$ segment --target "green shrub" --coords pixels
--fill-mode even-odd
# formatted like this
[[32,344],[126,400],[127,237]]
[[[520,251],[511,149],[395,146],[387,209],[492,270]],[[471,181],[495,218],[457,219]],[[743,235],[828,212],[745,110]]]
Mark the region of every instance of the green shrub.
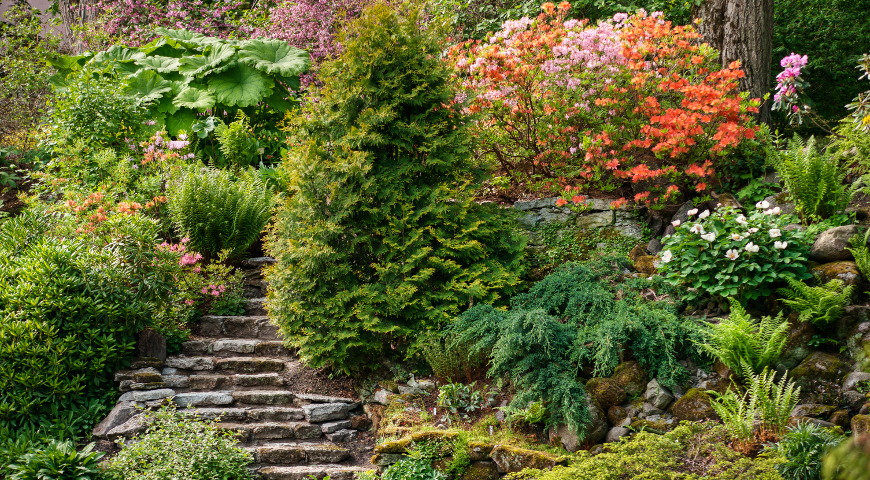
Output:
[[421,459],[405,458],[387,468],[380,479],[385,480],[446,480],[446,475],[434,469],[429,462]]
[[[236,169],[247,167],[255,164],[257,157],[259,145],[255,139],[248,120],[243,111],[239,111],[236,116],[236,120],[228,125],[220,124],[215,130],[224,162],[228,166],[232,166]],[[219,166],[226,166],[222,164]]]
[[155,248],[157,223],[130,217],[117,226],[114,241],[99,245],[90,237],[55,237],[50,232],[53,220],[27,212],[0,224],[0,427],[18,431],[33,427],[64,428],[76,433],[90,429],[113,404],[113,373],[124,366],[135,345],[134,335],[143,327],[169,293],[177,257],[167,257]]
[[780,464],[776,467],[785,480],[822,480],[822,457],[831,449],[841,444],[845,437],[829,429],[807,422],[803,422],[789,428],[778,443],[772,444],[766,449],[785,458],[786,462]]
[[236,180],[230,173],[212,168],[203,168],[194,165],[180,171],[170,182],[168,189],[168,206],[171,219],[180,234],[190,237],[190,245],[193,249],[213,258],[221,251],[228,250],[230,259],[239,257],[259,238],[271,216],[275,198],[272,191],[257,177],[249,172],[244,173]]
[[251,454],[246,450],[236,446],[237,442],[233,432],[220,429],[217,423],[209,421],[199,421],[184,412],[178,412],[172,407],[165,407],[155,413],[145,413],[151,417],[146,433],[136,437],[136,442],[126,444],[107,466],[104,474],[106,480],[163,480],[169,478],[192,480],[215,480],[219,479],[246,480],[253,478],[247,467],[253,460]]
[[870,173],[870,137],[867,133],[857,129],[851,118],[846,118],[839,123],[835,129],[837,137],[832,143],[830,147],[836,157],[846,165],[851,167],[852,171],[861,174],[866,174]]
[[788,279],[789,288],[778,289],[778,293],[786,297],[781,301],[799,313],[800,321],[809,321],[816,325],[823,326],[828,325],[840,318],[844,312],[844,307],[849,303],[854,286],[845,286],[841,280],[835,279],[817,287],[811,287],[799,281]]
[[471,356],[469,350],[471,345],[451,345],[450,341],[439,334],[432,334],[421,346],[421,353],[431,368],[435,376],[444,381],[471,381],[487,370],[488,352],[480,352]]
[[806,267],[808,252],[801,233],[784,229],[790,220],[776,208],[768,209],[769,205],[762,200],[748,217],[733,208],[721,208],[711,214],[708,210],[698,213],[698,209],[689,210],[696,219],[678,225],[674,234],[664,238],[660,270],[668,282],[674,285],[684,285],[693,289],[687,294],[688,298],[711,296],[715,298],[734,297],[743,302],[772,294],[777,284],[788,278],[805,279],[810,277]]
[[865,433],[855,435],[843,442],[840,446],[833,449],[823,458],[823,466],[822,470],[823,476],[826,480],[864,480],[870,470],[870,435]]
[[476,185],[465,118],[453,104],[454,95],[448,67],[441,60],[441,38],[435,24],[423,29],[419,11],[376,5],[369,8],[342,34],[343,54],[321,68],[324,87],[313,95],[319,99],[293,119],[294,133],[301,146],[291,150],[282,167],[289,171],[291,197],[280,207],[265,248],[279,262],[265,273],[271,286],[269,310],[287,340],[299,349],[300,356],[314,367],[330,365],[341,371],[369,368],[391,343],[402,354],[407,347],[413,354],[426,339],[426,331],[440,328],[469,304],[494,302],[504,292],[510,293],[518,283],[523,240],[512,231],[511,219],[494,205],[478,205],[472,200]]
[[[567,265],[548,276],[525,293],[513,296],[510,310],[501,310],[485,304],[476,305],[459,316],[445,336],[457,344],[472,343],[470,353],[491,352],[489,375],[493,377],[509,376],[518,390],[510,406],[514,409],[523,409],[531,402],[543,400],[554,424],[567,423],[573,430],[582,432],[588,419],[584,388],[576,376],[579,370],[591,366],[594,376],[608,376],[627,350],[654,376],[670,386],[686,379],[686,371],[678,362],[678,355],[685,353],[696,330],[693,323],[677,316],[681,305],[673,289],[656,280],[634,279],[619,284],[617,277],[623,265],[613,259],[595,265]],[[642,295],[651,291],[663,301],[648,301]]]
[[755,322],[737,301],[731,299],[731,314],[716,324],[711,324],[707,330],[705,343],[698,345],[701,349],[720,361],[738,375],[743,371],[742,365],[747,364],[754,373],[759,373],[765,368],[771,366],[777,361],[785,346],[789,331],[789,324],[781,312],[774,318],[767,316],[762,318],[760,322]]
[[100,460],[105,455],[101,452],[93,452],[94,443],[89,444],[81,450],[77,451],[72,441],[61,442],[52,440],[48,445],[25,454],[8,467],[11,474],[8,480],[98,480],[102,471],[99,467]]
[[782,179],[785,189],[805,223],[817,222],[845,209],[856,192],[856,187],[849,188],[844,183],[848,171],[838,156],[834,155],[827,149],[819,153],[814,136],[806,142],[796,135],[788,144],[788,149],[779,152],[774,161],[776,168]]

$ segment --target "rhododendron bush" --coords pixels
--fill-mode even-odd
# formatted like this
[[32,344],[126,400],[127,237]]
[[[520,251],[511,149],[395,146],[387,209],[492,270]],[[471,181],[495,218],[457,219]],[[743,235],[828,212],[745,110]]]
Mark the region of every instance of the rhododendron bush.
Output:
[[654,206],[677,202],[681,197],[703,194],[715,173],[716,162],[744,140],[754,138],[757,129],[750,114],[756,112],[759,102],[738,91],[738,79],[744,75],[737,62],[723,69],[718,66],[716,51],[704,44],[691,26],[674,26],[654,14],[619,15],[593,26],[584,21],[566,20],[570,5],[566,1],[558,5],[545,4],[538,18],[504,22],[503,29],[484,41],[471,41],[455,46],[448,52],[462,90],[458,98],[468,112],[480,114],[476,127],[480,156],[527,187],[557,190],[579,190],[590,187],[612,191],[630,182],[634,184],[635,201]]

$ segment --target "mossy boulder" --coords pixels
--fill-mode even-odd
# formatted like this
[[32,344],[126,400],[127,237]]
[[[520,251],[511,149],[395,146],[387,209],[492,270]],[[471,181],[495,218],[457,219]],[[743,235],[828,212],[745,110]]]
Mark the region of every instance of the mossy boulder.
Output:
[[853,295],[854,300],[865,290],[865,282],[857,265],[854,261],[838,261],[824,264],[811,268],[810,272],[819,284],[823,284],[835,279],[842,281],[845,286],[854,286]]
[[459,435],[460,433],[440,430],[431,430],[433,431],[420,432],[412,434],[410,438],[413,442],[430,441],[440,441],[445,442],[455,440]]
[[610,407],[607,412],[607,418],[611,425],[618,425],[627,418],[627,413],[626,409],[618,405]]
[[708,394],[696,388],[692,388],[682,397],[675,402],[671,408],[674,418],[679,421],[685,420],[690,421],[700,421],[706,419],[720,419],[711,405],[712,399]]
[[628,256],[632,263],[635,263],[640,258],[644,256],[648,256],[647,249],[645,245],[637,245],[630,251]]
[[850,365],[834,355],[817,351],[812,353],[806,358],[795,368],[789,372],[789,378],[804,389],[812,385],[814,381],[823,381],[839,383],[844,374],[850,370]]
[[526,468],[535,469],[551,469],[557,465],[562,465],[567,464],[567,458],[545,452],[530,450],[508,445],[496,445],[491,452],[491,457],[497,467],[498,473],[510,473],[519,472]]
[[653,421],[646,419],[634,419],[630,425],[632,430],[637,431],[647,431],[653,433],[660,434],[671,431],[676,425],[676,423],[668,423],[664,421]]
[[400,461],[405,458],[405,454],[389,453],[377,453],[371,457],[370,462],[374,465],[381,467],[385,467],[391,465]]
[[842,428],[848,428],[850,425],[850,415],[848,409],[841,409],[833,413],[829,419],[829,422]]
[[643,367],[637,361],[628,361],[618,364],[610,378],[615,381],[617,385],[623,388],[627,396],[632,397],[645,393],[647,384],[649,380],[647,373]]
[[459,479],[461,480],[496,480],[500,478],[497,466],[494,462],[485,461],[473,461]]
[[810,251],[809,258],[815,262],[824,263],[848,260],[852,260],[853,256],[846,248],[850,246],[849,240],[855,235],[860,234],[860,227],[856,225],[848,225],[846,226],[834,227],[820,234],[816,239]]
[[851,418],[851,428],[853,435],[867,434],[870,433],[870,415],[857,415]]
[[494,446],[494,445],[489,443],[476,441],[468,441],[468,446],[470,457],[472,461],[479,461],[486,460],[490,458],[490,454]]
[[795,407],[789,415],[793,417],[804,417],[820,419],[825,418],[834,412],[838,408],[834,405],[814,404],[802,404]]
[[597,400],[601,408],[606,411],[613,406],[622,404],[626,399],[626,392],[613,378],[592,378],[585,385],[587,393]]
[[407,437],[398,440],[388,441],[374,447],[374,453],[379,453],[402,454],[407,452],[407,450],[411,443],[411,438]]
[[786,370],[790,370],[800,364],[812,351],[808,343],[817,332],[811,322],[800,322],[798,313],[793,313],[788,317],[789,325],[789,331],[787,340],[782,354],[778,360],[776,366],[776,370],[781,372]]
[[644,256],[638,257],[634,264],[635,270],[646,275],[652,275],[656,273],[656,268],[653,256],[646,255]]

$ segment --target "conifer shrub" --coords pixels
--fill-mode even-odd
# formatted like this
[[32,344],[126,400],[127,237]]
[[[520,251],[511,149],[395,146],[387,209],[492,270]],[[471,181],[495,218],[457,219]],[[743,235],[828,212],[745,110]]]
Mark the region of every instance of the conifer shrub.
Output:
[[425,30],[419,10],[373,5],[341,35],[342,56],[322,66],[323,87],[311,95],[317,99],[291,120],[290,133],[300,145],[289,153],[282,166],[288,173],[290,194],[277,211],[276,221],[267,238],[266,249],[279,262],[265,273],[270,285],[270,313],[288,342],[297,347],[302,358],[315,367],[330,366],[343,371],[362,369],[392,346],[400,353],[415,351],[427,332],[449,322],[469,304],[494,302],[518,286],[523,242],[513,229],[513,220],[493,205],[477,205],[471,198],[479,183],[471,161],[470,139],[463,115],[451,105],[455,96],[447,66],[440,61],[441,52],[439,26],[429,23]]

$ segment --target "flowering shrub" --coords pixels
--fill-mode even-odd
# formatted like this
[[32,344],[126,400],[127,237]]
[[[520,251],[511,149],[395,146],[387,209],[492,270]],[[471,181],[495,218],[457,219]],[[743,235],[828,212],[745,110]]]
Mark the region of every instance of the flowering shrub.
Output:
[[688,296],[696,298],[706,295],[720,298],[735,297],[742,302],[771,294],[778,283],[787,278],[800,280],[811,277],[806,268],[808,254],[799,232],[784,229],[790,219],[780,215],[781,211],[762,201],[748,217],[731,207],[721,208],[714,213],[692,209],[687,214],[696,220],[681,223],[675,220],[676,233],[664,238],[660,270],[668,282],[675,285],[682,284],[693,288]]
[[571,4],[543,4],[544,12],[535,19],[526,18],[505,22],[503,29],[484,41],[471,41],[454,47],[448,52],[462,90],[458,98],[468,112],[482,114],[476,126],[483,156],[512,176],[515,183],[528,182],[527,187],[556,190],[572,184],[574,189],[594,187],[612,191],[626,182],[635,183],[635,201],[651,205],[676,202],[679,197],[707,190],[706,180],[714,174],[715,161],[746,139],[755,137],[756,129],[749,114],[757,111],[758,101],[750,101],[738,92],[738,80],[744,75],[737,62],[720,70],[716,52],[700,43],[700,35],[691,27],[675,27],[655,14],[616,15],[612,20],[590,27],[585,21],[565,20]]

